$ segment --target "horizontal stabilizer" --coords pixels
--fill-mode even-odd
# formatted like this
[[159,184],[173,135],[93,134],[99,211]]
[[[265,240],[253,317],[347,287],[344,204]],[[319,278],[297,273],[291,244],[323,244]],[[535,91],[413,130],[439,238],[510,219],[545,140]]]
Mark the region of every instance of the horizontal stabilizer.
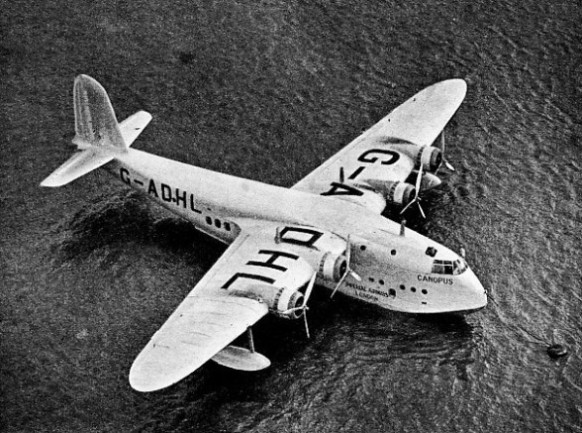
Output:
[[76,153],[39,184],[44,187],[57,187],[65,185],[114,159],[116,153],[108,149],[94,147]]
[[147,112],[142,110],[134,114],[127,118],[119,124],[120,131],[124,142],[127,146],[130,146],[150,122],[152,118],[151,114]]

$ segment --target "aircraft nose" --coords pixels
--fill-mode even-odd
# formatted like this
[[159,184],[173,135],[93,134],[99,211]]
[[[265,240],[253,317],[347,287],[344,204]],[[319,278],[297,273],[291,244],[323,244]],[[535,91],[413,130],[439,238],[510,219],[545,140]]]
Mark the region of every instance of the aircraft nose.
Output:
[[487,292],[477,277],[471,269],[467,269],[467,277],[468,287],[471,293],[472,303],[476,304],[475,305],[474,309],[480,309],[485,307],[488,303]]

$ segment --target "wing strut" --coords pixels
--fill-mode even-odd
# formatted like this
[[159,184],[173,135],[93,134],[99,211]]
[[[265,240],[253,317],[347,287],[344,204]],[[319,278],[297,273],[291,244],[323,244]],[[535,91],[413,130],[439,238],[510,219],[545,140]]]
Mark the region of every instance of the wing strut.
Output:
[[255,351],[254,339],[252,331],[252,327],[247,327],[247,333],[249,349],[232,345],[227,346],[214,356],[211,359],[218,364],[232,369],[244,371],[258,371],[266,368],[270,366],[270,360],[261,354]]
[[252,331],[252,327],[250,327],[247,329],[248,341],[249,345],[249,349],[251,353],[255,353],[255,348],[253,335]]

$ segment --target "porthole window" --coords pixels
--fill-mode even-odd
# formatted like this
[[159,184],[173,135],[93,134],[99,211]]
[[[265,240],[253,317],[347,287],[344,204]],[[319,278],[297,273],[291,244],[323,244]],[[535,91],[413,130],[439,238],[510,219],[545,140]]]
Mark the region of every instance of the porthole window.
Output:
[[415,287],[411,287],[411,290],[413,293],[416,292],[416,288]]
[[212,225],[212,218],[208,216],[207,215],[206,220],[207,224]]
[[401,290],[405,290],[405,286],[404,285],[400,285],[399,287]]
[[380,279],[379,281],[380,285],[384,285],[384,280]]
[[391,249],[391,254],[392,256],[396,255],[396,251],[394,248],[392,251]]
[[365,245],[361,245],[360,247],[361,251],[365,251],[366,250],[366,246]]
[[216,227],[220,229],[222,226],[222,224],[220,220],[219,219],[215,219],[215,222],[214,220]]
[[229,222],[225,222],[224,225],[224,229],[228,231],[232,230],[231,229],[230,223]]
[[425,296],[427,294],[427,290],[426,289],[422,289],[422,292]]
[[374,282],[374,278],[373,277],[369,277],[369,281],[372,282]]

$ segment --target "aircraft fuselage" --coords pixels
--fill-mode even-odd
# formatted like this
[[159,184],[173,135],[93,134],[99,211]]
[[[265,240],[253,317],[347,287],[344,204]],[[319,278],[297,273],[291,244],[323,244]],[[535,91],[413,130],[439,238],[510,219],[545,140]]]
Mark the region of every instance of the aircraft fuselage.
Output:
[[[449,249],[409,229],[401,236],[400,225],[359,205],[335,198],[312,194],[227,175],[171,160],[130,148],[127,153],[120,155],[105,168],[127,185],[143,193],[172,212],[189,221],[199,230],[227,244],[233,242],[244,225],[272,222],[278,228],[306,227],[332,233],[345,239],[350,236],[352,248],[352,268],[361,278],[361,282],[349,275],[339,289],[343,294],[392,310],[414,313],[468,312],[483,308],[487,303],[486,291],[461,257]],[[333,289],[335,284],[318,278],[318,284]],[[307,247],[295,244],[294,249]]]

